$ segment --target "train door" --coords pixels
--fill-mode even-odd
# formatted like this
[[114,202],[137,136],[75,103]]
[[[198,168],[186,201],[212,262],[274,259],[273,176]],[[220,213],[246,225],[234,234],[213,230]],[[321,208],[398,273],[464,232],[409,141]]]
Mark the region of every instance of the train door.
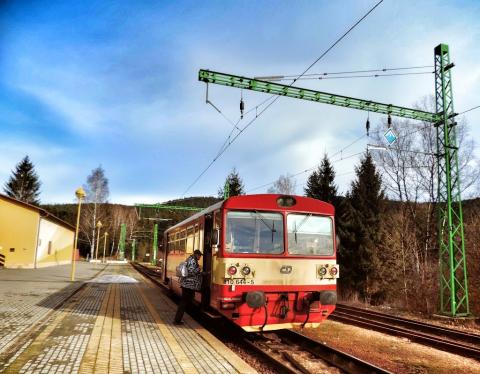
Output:
[[204,227],[204,234],[203,257],[203,271],[208,272],[203,278],[202,287],[202,295],[201,304],[202,308],[206,308],[210,305],[211,285],[212,255],[212,236],[214,224],[214,220],[213,213],[205,216]]

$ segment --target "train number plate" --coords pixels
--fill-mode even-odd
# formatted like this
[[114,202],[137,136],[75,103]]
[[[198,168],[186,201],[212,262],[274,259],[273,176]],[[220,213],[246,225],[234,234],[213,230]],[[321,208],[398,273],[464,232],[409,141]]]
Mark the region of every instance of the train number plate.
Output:
[[231,279],[227,278],[226,280],[225,278],[225,284],[234,285],[252,285],[254,284],[254,280],[252,279],[242,279],[244,278],[236,279]]

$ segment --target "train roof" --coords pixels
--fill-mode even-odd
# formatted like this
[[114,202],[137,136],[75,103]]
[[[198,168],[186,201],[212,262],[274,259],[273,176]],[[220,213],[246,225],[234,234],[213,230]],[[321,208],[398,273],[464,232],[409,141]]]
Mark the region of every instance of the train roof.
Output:
[[[275,211],[287,211],[304,212],[317,213],[327,215],[334,215],[335,210],[333,205],[320,200],[303,196],[272,194],[257,194],[253,195],[240,195],[231,197],[210,206],[169,228],[165,231],[170,231],[202,216],[221,208],[230,209],[262,210]],[[280,197],[286,197],[290,196],[294,198],[296,203],[290,207],[279,206],[277,202]]]

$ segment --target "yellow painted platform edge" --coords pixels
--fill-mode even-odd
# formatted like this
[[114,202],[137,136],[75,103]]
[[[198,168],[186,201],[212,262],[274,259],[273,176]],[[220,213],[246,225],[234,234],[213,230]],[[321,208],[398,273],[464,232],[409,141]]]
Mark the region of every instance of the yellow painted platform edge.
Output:
[[181,347],[180,343],[177,340],[164,322],[155,308],[150,302],[142,289],[140,284],[137,284],[137,288],[150,314],[154,320],[157,326],[164,337],[168,345],[171,349],[177,361],[185,373],[190,374],[197,374],[198,372],[193,363],[187,356]]
[[[240,374],[254,374],[258,372],[247,363],[239,356],[218,339],[199,324],[186,312],[183,319],[185,323],[195,330],[198,334],[236,369]],[[176,310],[177,306],[169,299],[163,295],[160,296],[165,300],[165,302],[172,310]],[[158,286],[153,283],[150,279],[139,273],[147,282],[150,287],[157,288]]]

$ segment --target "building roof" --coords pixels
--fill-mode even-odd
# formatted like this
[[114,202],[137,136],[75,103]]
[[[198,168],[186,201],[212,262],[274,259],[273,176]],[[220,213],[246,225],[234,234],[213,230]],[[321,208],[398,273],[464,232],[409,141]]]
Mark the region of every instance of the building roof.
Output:
[[53,222],[70,230],[75,231],[75,227],[61,219],[55,216],[46,210],[39,207],[19,200],[6,195],[0,194],[0,198],[14,204],[33,211],[38,212],[41,217],[52,222]]

